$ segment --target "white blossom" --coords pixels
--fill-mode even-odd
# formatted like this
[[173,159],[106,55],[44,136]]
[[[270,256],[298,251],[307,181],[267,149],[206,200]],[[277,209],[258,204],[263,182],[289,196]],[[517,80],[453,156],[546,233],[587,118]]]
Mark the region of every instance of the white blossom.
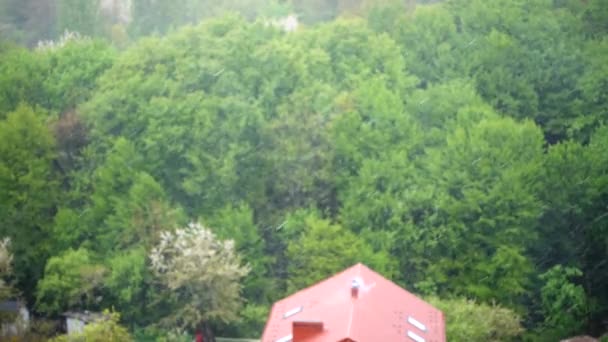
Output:
[[206,228],[198,222],[190,222],[187,227],[161,233],[159,243],[151,250],[149,258],[152,270],[165,286],[176,295],[186,296],[178,298],[180,306],[168,319],[173,323],[177,322],[187,326],[194,327],[202,321],[210,319],[217,319],[228,321],[235,319],[241,302],[240,295],[240,280],[249,273],[249,267],[242,265],[239,257],[235,251],[234,241],[230,240],[222,241],[217,239],[211,230]]
[[58,49],[63,47],[70,42],[74,41],[85,40],[91,39],[90,38],[80,35],[80,33],[71,31],[65,30],[61,37],[56,41],[51,40],[39,41],[36,48],[38,51],[51,50]]

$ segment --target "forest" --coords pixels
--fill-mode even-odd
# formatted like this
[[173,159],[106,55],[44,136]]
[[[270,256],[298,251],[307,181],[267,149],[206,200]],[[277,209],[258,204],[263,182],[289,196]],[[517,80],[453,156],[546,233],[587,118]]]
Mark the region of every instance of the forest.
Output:
[[[448,341],[555,341],[576,335],[603,336],[608,332],[608,4],[607,0],[455,0],[435,1],[371,0],[0,0],[0,299],[20,299],[32,314],[32,325],[16,341],[189,341],[199,328],[215,336],[259,338],[273,302],[356,263],[361,262],[445,311]],[[105,312],[112,318],[76,337],[58,335],[57,322],[65,311]],[[291,14],[299,18],[296,30],[283,30],[276,20]],[[1,323],[15,318],[0,314]]]

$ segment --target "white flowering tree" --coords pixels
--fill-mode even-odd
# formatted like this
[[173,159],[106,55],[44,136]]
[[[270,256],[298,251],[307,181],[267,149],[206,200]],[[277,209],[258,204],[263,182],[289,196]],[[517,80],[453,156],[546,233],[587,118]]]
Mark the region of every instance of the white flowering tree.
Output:
[[54,50],[59,49],[64,47],[71,42],[78,41],[83,41],[87,40],[90,41],[90,37],[83,36],[79,33],[73,31],[65,30],[61,36],[56,40],[46,40],[38,41],[36,49],[40,51],[50,50]]
[[[6,282],[4,278],[8,276],[11,272],[12,256],[9,249],[10,247],[10,238],[5,238],[0,241],[0,301],[8,299],[13,293],[11,286]],[[14,317],[6,317],[0,314],[0,324],[6,320],[10,320]]]
[[241,290],[241,280],[249,271],[248,267],[242,265],[239,255],[235,251],[233,240],[218,240],[212,232],[198,223],[191,223],[186,228],[162,232],[159,244],[150,252],[151,268],[164,288],[167,296],[167,303],[171,303],[171,309],[160,324],[188,329],[195,329],[203,332],[206,342],[215,341],[208,322],[217,321],[229,322],[237,319],[237,314],[242,302],[240,294]]
[[5,238],[2,240],[0,240],[0,300],[4,299],[10,295],[11,289],[9,285],[5,282],[4,277],[9,275],[11,271],[12,256],[9,250],[10,244],[10,238]]

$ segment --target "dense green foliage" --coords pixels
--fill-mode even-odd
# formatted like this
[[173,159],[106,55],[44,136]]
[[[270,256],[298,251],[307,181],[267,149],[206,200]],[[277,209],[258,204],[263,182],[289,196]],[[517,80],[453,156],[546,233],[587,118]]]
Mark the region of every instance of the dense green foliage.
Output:
[[520,317],[509,310],[494,304],[477,303],[471,300],[459,299],[440,300],[433,297],[429,299],[431,303],[443,311],[446,317],[446,326],[448,340],[453,341],[489,342],[508,341],[520,335],[523,330],[520,323]]
[[[55,38],[32,50],[0,42],[0,238],[10,237],[15,287],[38,313],[51,318],[65,310],[116,308],[127,328],[143,336],[171,316],[177,325],[193,327],[203,319],[220,334],[251,337],[259,335],[272,301],[360,261],[410,290],[433,299],[447,314],[449,340],[488,341],[514,338],[553,341],[572,334],[602,334],[608,310],[608,152],[608,26],[608,4],[602,0],[491,0],[452,0],[414,5],[414,1],[218,1],[186,0],[173,4],[167,1],[133,0],[130,14],[119,7],[98,9],[93,1],[24,1],[21,9],[14,0],[0,0],[0,36],[32,47],[38,40]],[[148,257],[164,234],[192,222],[201,222],[221,240],[230,239],[250,273],[235,277],[229,285],[231,303],[244,304],[238,317],[203,311],[203,299],[193,290],[208,283],[186,278],[175,291]],[[287,33],[263,20],[296,11],[306,26]],[[234,312],[237,304],[213,310]],[[198,315],[199,321],[184,323],[188,315]]]
[[123,342],[129,342],[133,341],[133,338],[127,329],[119,325],[120,316],[115,313],[106,312],[105,313],[108,317],[100,321],[85,326],[82,332],[73,334],[57,336],[49,341],[52,342],[102,342],[106,341]]

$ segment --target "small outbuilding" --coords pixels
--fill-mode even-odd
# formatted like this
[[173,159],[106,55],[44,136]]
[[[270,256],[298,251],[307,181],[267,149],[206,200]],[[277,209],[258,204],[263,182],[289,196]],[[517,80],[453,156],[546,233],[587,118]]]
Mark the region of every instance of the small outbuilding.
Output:
[[80,312],[66,312],[62,315],[65,317],[65,329],[68,335],[69,334],[79,333],[83,332],[85,326],[91,323],[106,319],[108,317],[100,313],[86,311]]
[[446,342],[445,317],[441,311],[380,275],[361,263],[329,278],[279,301],[274,304],[262,336],[262,342],[402,342],[408,341],[421,342]]
[[0,302],[0,316],[3,322],[0,326],[0,340],[5,337],[15,336],[19,336],[24,333],[28,329],[30,321],[30,313],[23,302],[16,300],[8,300],[6,301]]

